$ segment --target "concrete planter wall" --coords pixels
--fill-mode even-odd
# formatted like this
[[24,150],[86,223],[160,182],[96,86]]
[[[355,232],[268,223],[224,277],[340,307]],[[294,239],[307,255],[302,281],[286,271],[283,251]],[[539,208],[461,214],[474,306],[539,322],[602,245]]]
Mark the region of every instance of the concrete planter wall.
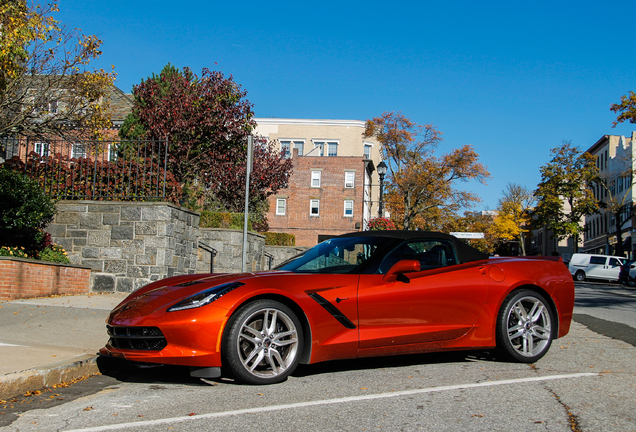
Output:
[[8,257],[0,257],[0,300],[8,300],[56,295],[84,294],[89,292],[89,281],[92,272],[89,267],[62,264]]

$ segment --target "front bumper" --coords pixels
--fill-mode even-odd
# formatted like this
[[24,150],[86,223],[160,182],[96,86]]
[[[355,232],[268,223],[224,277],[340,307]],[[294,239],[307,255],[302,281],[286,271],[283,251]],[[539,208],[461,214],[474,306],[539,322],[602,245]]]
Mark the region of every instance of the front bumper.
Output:
[[127,304],[120,305],[111,312],[107,322],[110,340],[99,352],[102,355],[139,362],[188,366],[199,368],[212,367],[221,367],[222,332],[226,321],[227,310],[210,305],[199,308],[174,312],[166,312],[167,308],[174,303],[174,299],[157,296],[144,296]]

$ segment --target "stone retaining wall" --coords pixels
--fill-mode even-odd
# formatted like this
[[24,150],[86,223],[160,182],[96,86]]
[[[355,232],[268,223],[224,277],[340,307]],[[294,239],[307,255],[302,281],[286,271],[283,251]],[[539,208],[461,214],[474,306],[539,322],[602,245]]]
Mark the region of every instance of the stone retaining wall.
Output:
[[[130,292],[153,281],[175,275],[210,272],[211,253],[206,250],[209,246],[217,251],[214,261],[214,273],[241,273],[243,231],[233,229],[199,228],[199,214],[195,212],[167,203],[80,201],[62,201],[57,204],[57,213],[52,223],[45,230],[51,234],[53,242],[63,246],[73,264],[85,266],[91,268],[90,292]],[[273,256],[272,267],[302,252],[305,247],[265,246],[265,236],[248,231],[247,272],[270,269],[266,252]]]
[[71,263],[90,267],[92,271],[91,292],[129,292],[152,281],[171,276],[196,272],[199,214],[168,203],[77,201],[62,201],[57,204],[58,213],[46,229],[51,235],[54,242],[65,248]]
[[89,281],[92,271],[87,267],[8,257],[0,257],[0,300],[7,300],[48,296],[54,295],[85,294],[89,292]]
[[[239,273],[242,269],[242,257],[243,231],[234,229],[208,228],[199,228],[200,234],[199,242],[216,249],[217,253],[214,259],[214,273]],[[265,236],[252,232],[248,232],[247,262],[246,269],[249,272],[258,271],[266,269],[266,265],[264,253]],[[199,247],[198,260],[196,268],[197,273],[206,273],[210,272],[210,261],[211,253]]]
[[[272,268],[293,257],[301,253],[308,248],[304,247],[292,246],[277,246],[267,245],[264,247],[264,251],[269,254],[273,257],[271,266]],[[266,269],[269,267],[265,267]]]

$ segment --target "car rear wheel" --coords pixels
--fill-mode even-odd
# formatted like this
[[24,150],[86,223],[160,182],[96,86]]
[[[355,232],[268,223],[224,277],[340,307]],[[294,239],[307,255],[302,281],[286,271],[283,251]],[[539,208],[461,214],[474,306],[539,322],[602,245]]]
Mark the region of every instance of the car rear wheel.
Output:
[[233,315],[228,324],[229,330],[224,344],[226,364],[237,379],[248,384],[271,384],[284,381],[295,369],[299,362],[303,344],[303,337],[301,324],[292,310],[280,302],[269,300],[259,300],[242,307]]
[[586,276],[584,271],[580,270],[575,273],[575,280],[581,282],[586,280]]
[[631,287],[635,287],[636,285],[636,280],[630,276],[628,276],[627,284]]
[[497,341],[499,352],[506,358],[513,361],[531,363],[537,361],[547,353],[553,338],[553,314],[549,305],[543,296],[531,290],[521,290],[510,293],[503,303],[498,316],[497,333]]

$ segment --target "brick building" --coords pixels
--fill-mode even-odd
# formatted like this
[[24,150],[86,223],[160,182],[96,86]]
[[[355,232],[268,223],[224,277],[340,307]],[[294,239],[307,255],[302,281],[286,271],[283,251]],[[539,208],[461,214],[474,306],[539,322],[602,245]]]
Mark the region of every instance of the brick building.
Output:
[[293,160],[294,168],[288,187],[269,198],[270,208],[267,215],[271,232],[284,232],[296,235],[296,246],[312,246],[329,237],[349,232],[363,230],[370,219],[377,216],[378,208],[379,180],[375,168],[380,161],[380,148],[376,140],[363,138],[364,121],[347,120],[259,119],[255,119],[258,125],[256,133],[277,142],[282,151],[286,152]]

